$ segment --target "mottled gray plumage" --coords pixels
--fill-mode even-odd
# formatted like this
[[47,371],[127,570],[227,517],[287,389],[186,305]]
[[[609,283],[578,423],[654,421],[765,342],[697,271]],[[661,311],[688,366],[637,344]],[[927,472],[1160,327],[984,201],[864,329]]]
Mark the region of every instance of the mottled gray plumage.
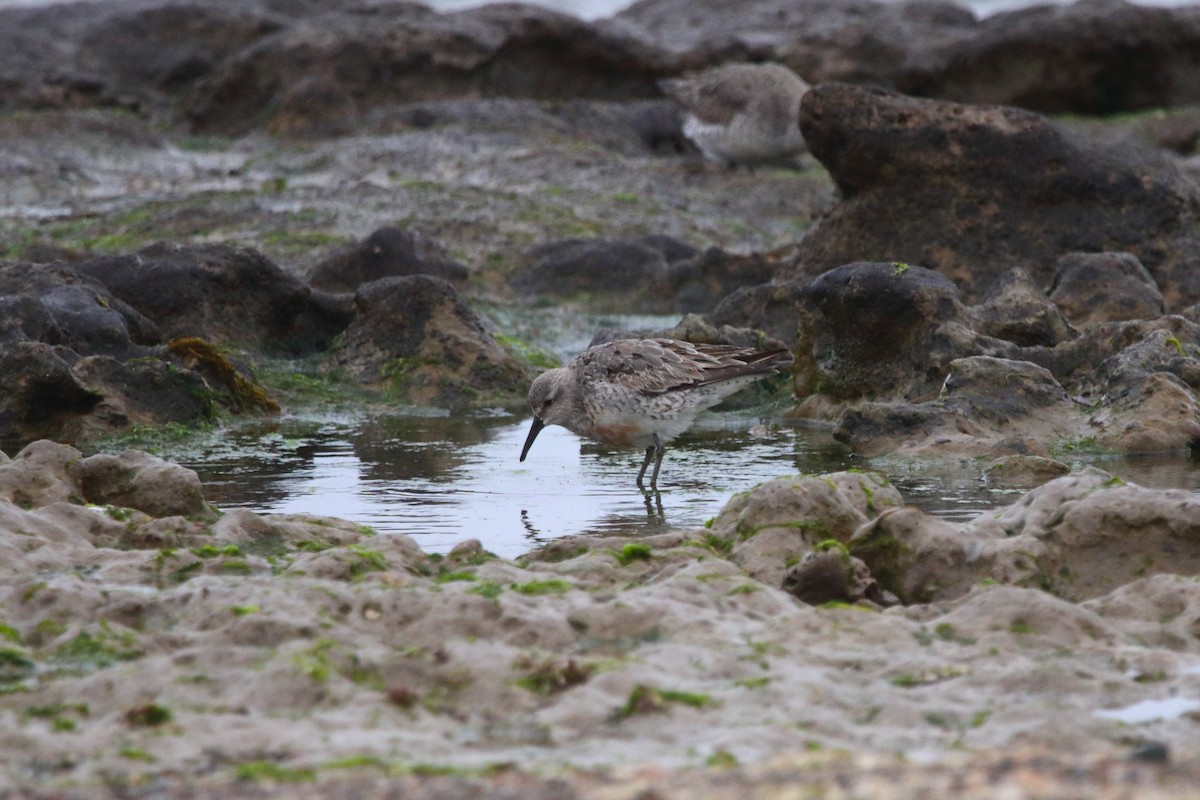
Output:
[[606,343],[583,352],[564,367],[549,370],[533,381],[528,399],[535,416],[519,460],[523,461],[542,427],[557,424],[581,436],[613,446],[645,448],[646,455],[636,480],[640,489],[651,458],[656,458],[650,485],[655,490],[665,444],[688,429],[699,412],[710,407],[749,383],[775,373],[792,360],[787,350],[762,351],[723,345],[704,345],[666,339],[624,339]]
[[737,63],[718,66],[694,76],[660,81],[659,87],[687,111],[683,129],[685,136],[695,143],[707,158],[725,166],[785,163],[794,159],[806,147],[799,128],[800,101],[809,88],[808,84],[788,68],[777,63],[758,64]]

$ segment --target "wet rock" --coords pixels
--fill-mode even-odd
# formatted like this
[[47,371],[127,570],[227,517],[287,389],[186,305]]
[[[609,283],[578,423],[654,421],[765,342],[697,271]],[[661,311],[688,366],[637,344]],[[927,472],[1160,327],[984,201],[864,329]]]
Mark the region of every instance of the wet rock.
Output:
[[445,281],[425,276],[380,279],[360,287],[355,297],[358,314],[329,355],[327,364],[343,370],[355,380],[369,386],[384,388],[407,402],[423,405],[456,406],[473,403],[523,398],[528,386],[528,375],[518,362],[496,342],[477,316]]
[[884,510],[903,503],[899,493],[878,474],[842,472],[823,476],[800,476],[774,479],[734,497],[713,521],[709,535],[730,549],[730,559],[757,580],[772,586],[781,586],[789,561],[794,563],[826,541],[847,542],[859,527]]
[[310,286],[330,292],[355,292],[360,285],[385,277],[425,274],[451,281],[465,280],[468,274],[467,268],[447,255],[441,247],[419,233],[392,227],[377,229],[366,240],[338,252],[316,265],[309,281]]
[[948,331],[948,324],[958,322],[964,314],[955,285],[934,271],[906,264],[861,262],[844,265],[821,275],[801,290],[793,375],[798,396],[819,393],[839,398],[866,396],[889,396],[921,399],[933,396],[942,384],[950,359],[969,354]]
[[1003,456],[985,470],[985,477],[989,479],[997,479],[1011,485],[1034,486],[1069,473],[1070,466],[1058,460],[1041,456],[1021,454]]
[[1153,278],[1136,256],[1130,253],[1071,253],[1058,259],[1052,283],[1050,298],[1075,326],[1084,326],[1095,322],[1158,318],[1165,313],[1165,303]]
[[212,514],[212,510],[205,501],[199,478],[195,472],[142,451],[128,450],[119,455],[99,454],[82,459],[80,476],[83,496],[91,503],[137,509],[155,517],[181,516],[186,517],[207,516]]
[[1102,397],[1111,402],[1123,401],[1141,389],[1152,375],[1167,374],[1177,379],[1192,390],[1200,390],[1200,326],[1177,317],[1165,317],[1154,322],[1128,325],[1111,331],[1115,336],[1101,343],[1112,345],[1114,337],[1122,346],[1106,358],[1090,366],[1079,382],[1081,396],[1091,398]]
[[1173,164],[1131,147],[1090,142],[1068,133],[1038,115],[1012,108],[971,106],[908,97],[883,90],[829,83],[810,90],[802,103],[801,128],[814,156],[827,166],[843,198],[800,242],[793,269],[803,274],[857,260],[900,261],[929,266],[955,281],[968,296],[976,296],[1009,268],[1027,267],[1038,284],[1049,284],[1055,260],[1070,252],[1129,251],[1138,257],[1155,278],[1168,302],[1179,307],[1195,302],[1188,287],[1169,284],[1176,262],[1193,259],[1188,231],[1196,222],[1200,208],[1200,186],[1180,175]]
[[1051,347],[1074,338],[1078,335],[1058,305],[1050,300],[1024,268],[1017,267],[1003,274],[987,292],[981,303],[968,309],[968,315],[973,328],[984,335],[1005,340],[1024,347]]
[[418,4],[375,5],[369,14],[331,13],[299,21],[226,59],[189,94],[184,113],[196,130],[235,135],[260,125],[282,132],[306,134],[327,128],[322,111],[332,106],[325,101],[310,109],[295,99],[314,93],[345,114],[410,102],[468,95],[555,98],[626,99],[655,96],[654,81],[664,74],[661,51],[613,26],[593,25],[573,17],[530,6],[494,5],[451,14],[438,14]]
[[326,347],[350,320],[339,305],[325,300],[256,251],[220,245],[181,246],[158,242],[131,255],[94,258],[76,265],[76,270],[99,281],[133,308],[155,322],[166,338],[195,337],[279,355],[310,353]]

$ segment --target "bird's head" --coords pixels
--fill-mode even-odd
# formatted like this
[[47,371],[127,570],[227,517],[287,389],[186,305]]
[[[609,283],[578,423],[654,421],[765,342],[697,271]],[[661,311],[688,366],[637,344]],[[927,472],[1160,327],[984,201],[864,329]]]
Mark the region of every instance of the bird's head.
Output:
[[534,418],[528,435],[521,453],[520,460],[524,461],[530,448],[540,431],[547,425],[563,425],[569,418],[572,412],[568,389],[569,376],[565,367],[547,371],[534,380],[529,390],[528,399]]

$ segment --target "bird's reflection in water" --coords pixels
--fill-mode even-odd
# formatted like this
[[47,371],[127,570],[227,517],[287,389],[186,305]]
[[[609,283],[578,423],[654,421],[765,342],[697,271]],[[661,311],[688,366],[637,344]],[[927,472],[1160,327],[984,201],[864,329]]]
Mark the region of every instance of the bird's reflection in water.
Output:
[[[645,512],[645,520],[632,513],[614,513],[577,531],[577,535],[633,535],[661,533],[669,528],[660,492],[644,492],[642,496]],[[543,544],[564,535],[560,529],[552,533],[541,529],[534,523],[528,509],[521,509],[520,516],[521,524],[525,532],[525,539],[531,543]],[[556,517],[555,522],[561,522]]]
[[660,491],[642,493],[646,508],[648,524],[658,526],[665,526],[666,522]]

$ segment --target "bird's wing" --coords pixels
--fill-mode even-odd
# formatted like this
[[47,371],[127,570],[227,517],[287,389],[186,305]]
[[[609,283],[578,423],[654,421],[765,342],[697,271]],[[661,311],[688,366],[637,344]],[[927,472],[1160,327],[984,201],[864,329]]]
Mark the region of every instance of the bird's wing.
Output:
[[692,77],[660,82],[660,87],[680,103],[701,122],[713,125],[728,125],[736,115],[747,107],[753,98],[754,94],[742,65],[726,65]]
[[653,395],[690,387],[700,386],[747,375],[770,374],[789,361],[790,356],[786,350],[762,351],[725,345],[701,345],[666,339],[628,339],[614,341],[589,349],[575,359],[571,367],[583,383],[604,382],[617,384],[642,394]]

